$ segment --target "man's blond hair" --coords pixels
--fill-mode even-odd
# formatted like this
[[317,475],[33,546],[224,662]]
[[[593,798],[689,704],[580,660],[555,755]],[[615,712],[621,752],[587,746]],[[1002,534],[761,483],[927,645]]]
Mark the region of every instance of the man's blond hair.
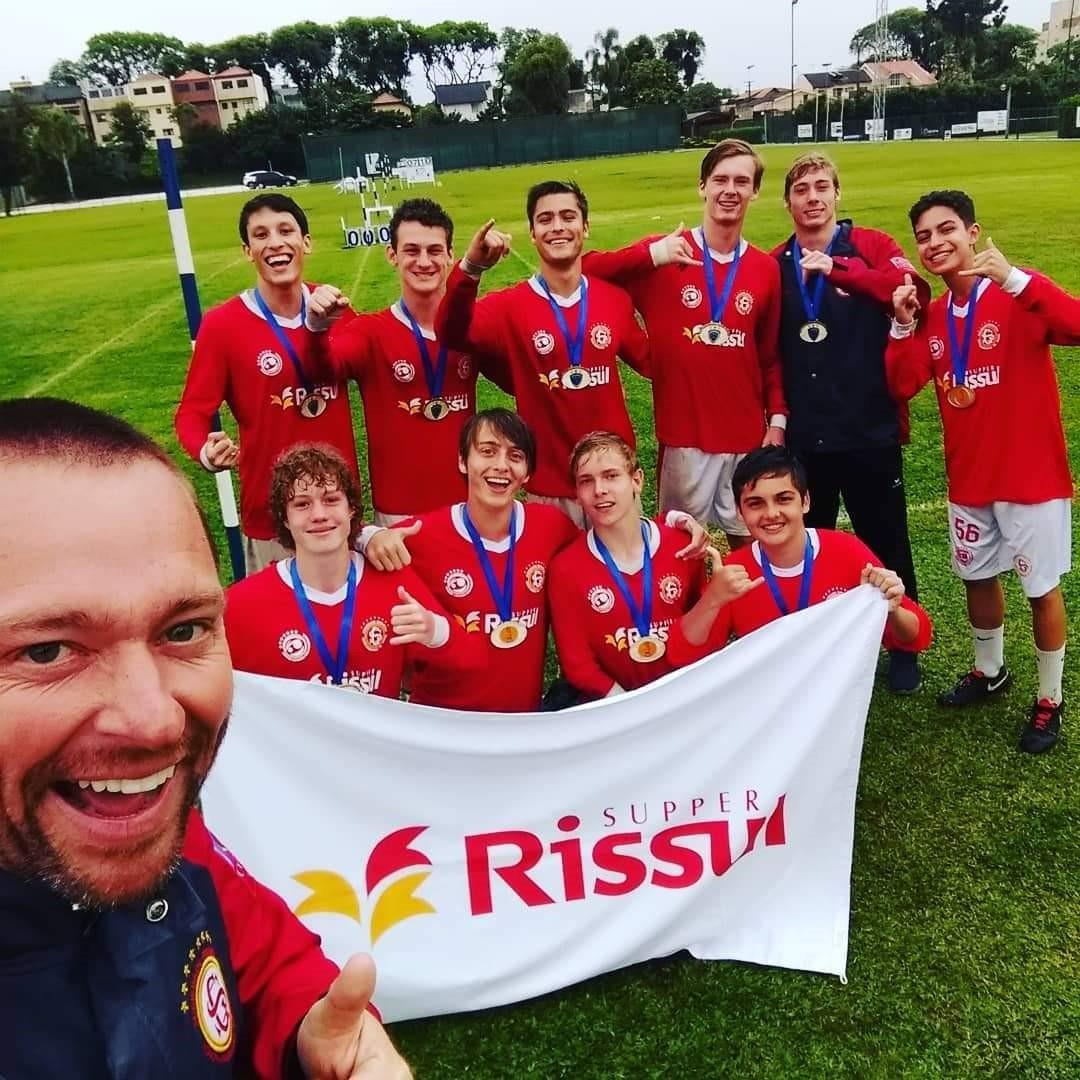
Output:
[[569,472],[571,483],[576,485],[578,468],[582,461],[594,453],[604,450],[612,450],[618,453],[625,459],[628,471],[632,475],[640,468],[636,453],[626,440],[616,433],[605,431],[593,431],[582,437],[573,448],[570,460]]
[[818,151],[810,151],[797,157],[794,161],[786,174],[784,188],[784,199],[785,203],[789,201],[790,191],[794,183],[807,173],[820,169],[826,171],[831,178],[836,192],[840,188],[837,168],[828,156]]

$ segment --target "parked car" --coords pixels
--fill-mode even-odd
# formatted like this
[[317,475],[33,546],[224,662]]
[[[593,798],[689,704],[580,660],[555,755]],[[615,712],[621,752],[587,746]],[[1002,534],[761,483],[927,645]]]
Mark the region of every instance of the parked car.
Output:
[[245,173],[242,182],[247,187],[251,189],[280,186],[296,186],[297,178],[292,175],[273,170],[256,170]]

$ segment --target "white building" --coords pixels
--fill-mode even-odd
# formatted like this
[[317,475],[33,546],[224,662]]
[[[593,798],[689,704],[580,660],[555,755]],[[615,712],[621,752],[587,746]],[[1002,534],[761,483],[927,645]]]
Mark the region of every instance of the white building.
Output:
[[487,81],[440,85],[435,87],[435,101],[447,115],[459,115],[464,120],[475,121],[491,100],[491,84]]
[[1037,60],[1045,59],[1047,51],[1053,46],[1068,41],[1071,37],[1077,49],[1080,50],[1080,0],[1056,0],[1051,5],[1048,21],[1044,22],[1038,37],[1036,55]]

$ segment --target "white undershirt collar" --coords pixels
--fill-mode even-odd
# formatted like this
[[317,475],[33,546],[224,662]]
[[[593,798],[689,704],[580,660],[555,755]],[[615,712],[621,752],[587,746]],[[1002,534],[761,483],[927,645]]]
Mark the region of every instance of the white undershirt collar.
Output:
[[[391,313],[398,321],[411,330],[412,326],[404,312],[401,309],[400,300],[393,302],[390,308]],[[433,342],[438,341],[434,331],[421,326],[421,332],[424,338]]]
[[[952,302],[952,309],[954,316],[960,318],[966,318],[970,301],[970,297],[962,306]],[[981,278],[977,283],[975,291],[977,299],[981,299],[985,291],[991,284],[991,278]],[[952,300],[952,296],[950,292],[950,303]]]
[[[255,288],[241,292],[241,300],[252,314],[265,321],[263,314],[255,298]],[[278,325],[287,329],[298,329],[303,325],[299,312],[295,317],[287,318],[275,315]],[[304,306],[305,310],[310,303],[311,294],[306,284],[302,283],[301,286],[304,299]]]
[[[702,226],[696,226],[691,231],[696,246],[704,253],[706,246]],[[709,250],[714,261],[721,264],[730,263],[734,257],[734,251],[722,254]],[[739,246],[740,259],[749,247],[749,243],[744,237],[740,237]]]
[[[471,538],[465,525],[463,513],[466,503],[458,503],[450,507],[452,523],[455,529],[462,538],[471,544]],[[525,525],[525,515],[523,503],[515,500],[512,511],[513,517],[512,525],[514,532],[515,542],[520,541]],[[510,539],[509,535],[498,541],[481,537],[485,550],[495,553],[502,553],[508,551]]]
[[[347,581],[339,589],[332,593],[321,592],[303,583],[305,595],[310,602],[326,606],[336,606],[343,602],[347,594]],[[292,557],[276,562],[276,566],[279,577],[291,592],[293,588],[291,574],[291,566],[296,559]],[[358,587],[363,575],[365,564],[364,558],[354,551],[351,555],[352,564],[356,567],[356,574]]]
[[[651,520],[644,521],[649,530],[649,547],[650,555],[655,557],[659,548],[661,539],[659,526]],[[619,570],[626,574],[633,574],[639,572],[643,567],[643,554],[631,563],[624,563],[615,558],[615,563]],[[603,557],[597,548],[594,530],[590,528],[586,534],[586,542],[590,552],[597,560],[606,566]]]
[[[775,577],[780,578],[792,578],[801,576],[803,572],[803,559],[791,567],[780,567],[770,563]],[[817,529],[808,527],[807,532],[810,538],[812,550],[816,558],[820,551],[820,541]],[[760,543],[755,540],[751,546],[752,554],[756,562],[761,566]]]
[[[569,297],[563,297],[553,292],[551,294],[558,306],[565,308],[572,307],[580,301],[581,289],[580,284]],[[535,275],[528,279],[530,286],[536,294],[547,300],[548,296]],[[588,286],[588,282],[583,274],[580,280]]]

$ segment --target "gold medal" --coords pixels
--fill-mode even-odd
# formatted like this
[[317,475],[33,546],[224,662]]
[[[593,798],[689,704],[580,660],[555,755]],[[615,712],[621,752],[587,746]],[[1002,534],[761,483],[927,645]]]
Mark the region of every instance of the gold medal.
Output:
[[959,409],[966,409],[972,406],[975,402],[975,391],[965,384],[951,386],[946,392],[945,396],[948,403],[952,406]]
[[818,343],[824,341],[828,336],[828,331],[826,326],[820,320],[814,319],[803,324],[799,331],[799,336],[804,342],[811,343]]
[[490,640],[495,647],[501,649],[508,649],[516,647],[526,640],[527,628],[524,623],[517,619],[509,619],[499,622],[490,633]]
[[447,402],[443,397],[435,397],[428,400],[424,405],[422,410],[422,414],[428,421],[439,421],[444,419],[449,415],[451,411]]
[[660,659],[666,653],[666,643],[651,633],[641,637],[630,646],[629,653],[631,659],[638,663],[651,663]]
[[573,366],[563,371],[560,382],[564,389],[577,390],[582,389],[588,386],[590,382],[588,372],[579,366]]
[[704,343],[711,346],[723,346],[727,344],[730,336],[730,332],[722,323],[716,322],[710,322],[703,325],[700,330],[700,340]]

